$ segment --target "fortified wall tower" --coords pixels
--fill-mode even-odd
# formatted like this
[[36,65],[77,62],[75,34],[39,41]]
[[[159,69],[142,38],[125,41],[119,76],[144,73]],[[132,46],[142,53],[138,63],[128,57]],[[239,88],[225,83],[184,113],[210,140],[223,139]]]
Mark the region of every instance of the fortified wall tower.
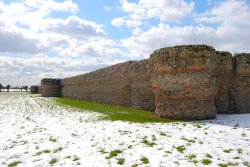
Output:
[[150,56],[151,78],[152,89],[155,95],[156,113],[158,116],[174,119],[206,119],[215,118],[216,114],[216,109],[214,105],[214,98],[217,91],[215,74],[216,74],[216,51],[211,47],[203,45],[188,45],[186,46],[179,46],[160,49],[156,51]]
[[59,79],[42,79],[41,83],[41,87],[40,90],[43,98],[44,97],[61,97],[61,88],[62,88],[61,84],[61,80]]
[[128,107],[153,111],[160,117],[175,119],[191,120],[216,118],[216,113],[250,113],[250,54],[238,54],[233,57],[229,52],[222,52],[216,51],[212,47],[204,45],[186,45],[184,46],[168,47],[157,50],[151,54],[149,59],[138,61],[131,61],[114,65],[109,67],[85,74],[60,80],[50,79],[43,79],[41,83],[41,90],[42,96],[46,96],[56,97],[60,96],[68,98],[72,98],[95,102]]

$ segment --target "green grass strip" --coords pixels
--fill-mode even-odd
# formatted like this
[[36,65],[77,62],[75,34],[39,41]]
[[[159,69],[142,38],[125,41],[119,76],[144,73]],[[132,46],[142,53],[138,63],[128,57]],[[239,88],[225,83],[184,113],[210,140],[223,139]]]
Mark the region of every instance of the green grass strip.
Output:
[[105,115],[107,115],[103,118],[106,119],[114,121],[125,121],[137,123],[148,123],[146,122],[154,123],[158,122],[161,123],[165,123],[174,122],[174,120],[165,119],[161,118],[155,117],[153,112],[142,110],[134,109],[123,107],[97,103],[93,102],[89,102],[80,100],[64,98],[56,98],[55,100],[59,103],[65,105],[66,105],[77,108],[88,110],[95,112],[101,113]]

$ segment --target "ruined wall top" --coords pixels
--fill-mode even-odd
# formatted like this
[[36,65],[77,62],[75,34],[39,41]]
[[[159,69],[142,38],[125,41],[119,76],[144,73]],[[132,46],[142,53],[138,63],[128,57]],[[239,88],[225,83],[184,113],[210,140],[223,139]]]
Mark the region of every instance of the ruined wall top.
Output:
[[235,57],[237,59],[237,63],[243,65],[244,64],[248,66],[249,68],[250,60],[250,53],[238,53],[240,54],[236,54]]
[[237,62],[236,67],[236,73],[241,75],[242,76],[249,76],[250,74],[250,53],[239,53],[241,54],[236,54],[234,58],[236,59],[235,61]]
[[216,51],[216,54],[223,57],[232,57],[232,54],[230,52],[224,51]]
[[250,53],[239,53],[234,56],[237,56],[242,57],[249,58],[250,54]]
[[55,79],[49,78],[45,78],[41,80],[41,84],[44,85],[60,85],[61,81],[61,79]]
[[151,53],[151,57],[153,55],[155,55],[168,52],[173,53],[190,52],[199,52],[204,51],[213,52],[216,50],[213,47],[205,45],[179,45],[181,46],[168,47],[159,49],[154,51],[152,55]]

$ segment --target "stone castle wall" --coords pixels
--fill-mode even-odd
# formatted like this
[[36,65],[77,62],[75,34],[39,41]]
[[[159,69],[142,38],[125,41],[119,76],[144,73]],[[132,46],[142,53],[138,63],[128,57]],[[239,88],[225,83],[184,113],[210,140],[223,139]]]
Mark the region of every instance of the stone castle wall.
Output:
[[62,81],[63,88],[62,91],[62,96],[64,97],[80,99],[88,101],[96,102],[101,103],[125,106],[129,107],[129,103],[130,89],[127,70],[129,63],[128,62],[124,63],[118,64],[117,65],[109,67],[99,70],[83,75],[77,76],[78,77],[67,78]]
[[69,78],[62,80],[62,97],[72,98],[101,103],[129,107],[142,109],[154,111],[154,96],[151,90],[150,77],[147,69],[148,63],[144,60],[145,61],[133,62],[127,62],[118,64],[99,70],[90,73]]
[[[214,118],[217,112],[222,113],[244,113],[249,112],[250,106],[250,54],[239,54],[234,57],[228,52],[219,52],[209,46],[203,45],[186,45],[160,49],[151,54],[149,59],[138,61],[131,61],[118,64],[86,74],[64,79],[60,82],[60,85],[49,82],[42,81],[41,90],[43,96],[62,94],[62,97],[72,98],[101,103],[128,107],[154,111],[158,116],[175,119],[207,119]],[[60,93],[57,91],[61,89]]]

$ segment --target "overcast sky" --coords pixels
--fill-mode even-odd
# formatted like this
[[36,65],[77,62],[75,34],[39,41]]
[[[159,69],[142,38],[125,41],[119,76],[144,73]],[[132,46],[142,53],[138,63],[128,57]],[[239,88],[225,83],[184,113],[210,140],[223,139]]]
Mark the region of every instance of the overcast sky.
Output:
[[39,84],[41,79],[46,77],[61,78],[81,74],[120,62],[130,60],[138,60],[148,58],[150,53],[159,48],[164,47],[182,44],[205,44],[210,45],[219,50],[231,51],[232,53],[239,52],[250,52],[250,0],[119,0],[60,0],[56,1],[50,0],[0,0],[0,82],[4,85],[10,84],[15,86]]

